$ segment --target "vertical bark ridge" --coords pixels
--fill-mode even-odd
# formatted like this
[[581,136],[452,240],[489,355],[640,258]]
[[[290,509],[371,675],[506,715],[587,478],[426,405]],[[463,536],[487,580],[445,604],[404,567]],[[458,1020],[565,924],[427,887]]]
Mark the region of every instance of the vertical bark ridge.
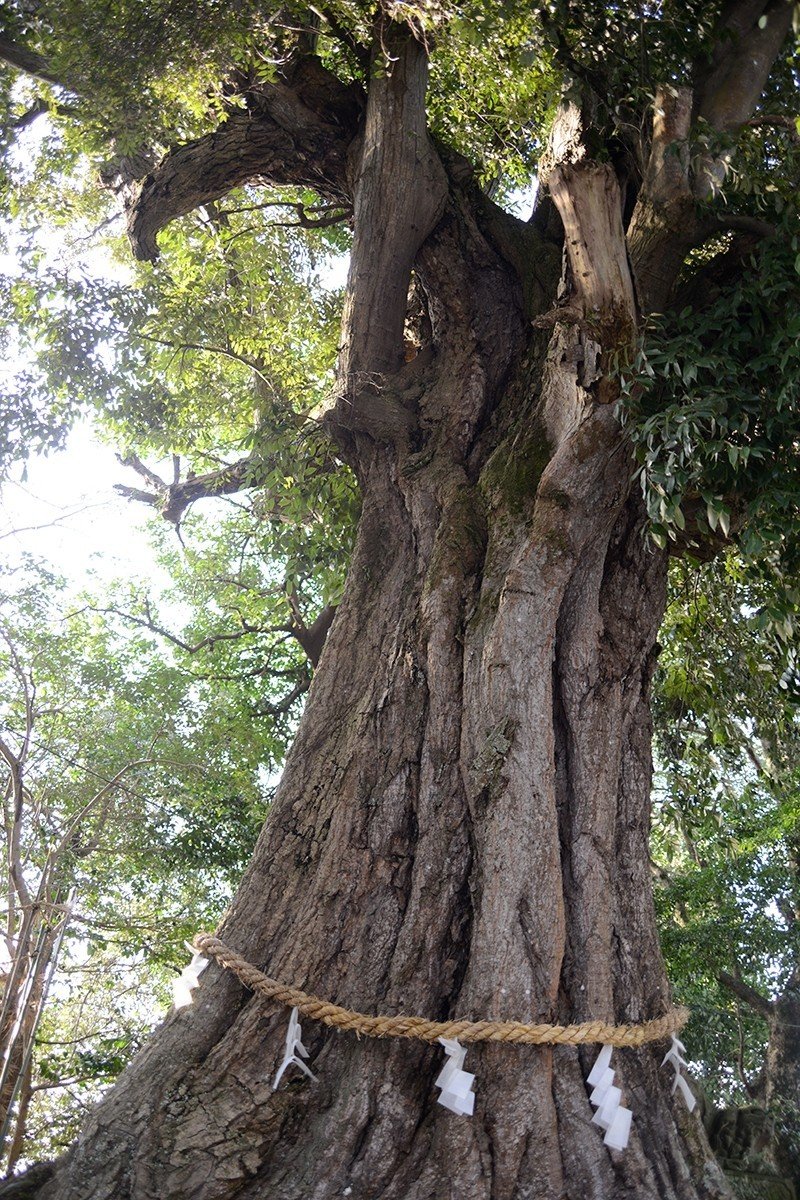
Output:
[[[626,504],[628,469],[608,407],[584,400],[584,410],[550,453],[534,496],[485,504],[452,453],[404,476],[390,449],[376,447],[363,472],[364,514],[346,596],[312,686],[308,710],[252,867],[221,933],[270,973],[366,1011],[530,1018],[655,1015],[665,997],[663,973],[636,974],[655,940],[651,905],[643,903],[647,788],[647,668],[658,617],[661,560],[652,560]],[[597,1196],[688,1200],[720,1194],[688,1174],[683,1145],[652,1053],[619,1056],[636,1123],[631,1149],[620,1159],[609,1154],[593,1125],[584,1081],[593,1050],[471,1047],[466,1065],[478,1075],[476,1116],[463,1120],[436,1106],[433,1082],[442,1058],[436,1048],[335,1035],[308,1022],[304,1032],[318,1083],[292,1077],[275,1096],[269,1086],[286,1031],[286,1014],[250,1000],[211,966],[190,1010],[171,1016],[162,1033],[176,1067],[152,1081],[153,1048],[130,1072],[128,1084],[94,1115],[92,1131],[47,1194],[60,1200],[270,1199],[443,1200],[461,1194],[476,1200]],[[598,928],[616,975],[587,997],[581,989]],[[596,746],[577,727],[585,706],[603,712]],[[107,1155],[122,1136],[134,1147],[130,1169]],[[642,577],[648,585],[631,606],[625,574]],[[593,897],[599,906],[596,929],[581,915]],[[537,372],[528,385],[534,392],[548,375]]]
[[[363,512],[345,597],[331,630],[272,812],[220,935],[268,973],[360,1010],[536,1020],[642,1019],[662,1013],[667,993],[647,891],[648,668],[663,596],[663,560],[646,552],[636,507],[629,499],[630,461],[610,404],[598,402],[598,355],[630,332],[632,294],[616,241],[605,269],[581,285],[587,310],[577,322],[556,325],[548,350],[536,343],[525,366],[520,290],[455,193],[417,262],[432,329],[411,436],[348,425],[363,494]],[[41,1195],[51,1200],[329,1200],[345,1194],[356,1200],[584,1200],[699,1200],[723,1194],[703,1167],[705,1150],[693,1150],[694,1181],[656,1056],[648,1050],[618,1056],[637,1124],[628,1153],[610,1154],[592,1120],[585,1080],[593,1049],[471,1046],[466,1065],[477,1074],[476,1114],[470,1121],[437,1107],[433,1083],[442,1061],[438,1048],[341,1036],[307,1022],[304,1035],[318,1083],[294,1076],[273,1096],[270,1078],[284,1042],[287,1014],[248,998],[212,966],[191,1009],[175,1015],[95,1116],[77,1148]],[[618,197],[603,173],[580,167],[570,177],[572,189],[588,188],[574,210],[582,228],[597,215],[619,235]],[[130,1164],[109,1152],[121,1141],[132,1146]],[[637,960],[654,954],[652,972],[637,972]],[[150,1078],[166,1049],[170,1068]]]

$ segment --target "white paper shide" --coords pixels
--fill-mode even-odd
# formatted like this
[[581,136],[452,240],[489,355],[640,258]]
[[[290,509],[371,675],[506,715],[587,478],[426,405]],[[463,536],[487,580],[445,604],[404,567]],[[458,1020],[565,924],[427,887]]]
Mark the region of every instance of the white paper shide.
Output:
[[285,1072],[290,1065],[296,1065],[311,1079],[315,1081],[318,1079],[303,1060],[309,1056],[307,1051],[302,1042],[302,1031],[299,1021],[298,1010],[296,1006],[291,1012],[283,1059],[276,1074],[273,1085],[273,1091],[277,1090],[282,1077]]
[[610,1149],[622,1151],[627,1147],[632,1120],[632,1114],[622,1103],[622,1090],[614,1084],[615,1073],[610,1064],[613,1046],[606,1044],[602,1048],[586,1081],[593,1089],[590,1095],[590,1102],[597,1109],[591,1121],[605,1131],[604,1142]]
[[442,1090],[437,1102],[458,1115],[472,1115],[474,1109],[475,1095],[471,1088],[476,1076],[463,1070],[466,1050],[457,1040],[452,1039],[438,1038],[446,1053],[446,1061],[435,1082],[435,1086]]
[[662,1067],[667,1064],[674,1068],[675,1075],[671,1091],[674,1096],[676,1090],[680,1090],[689,1113],[693,1111],[696,1105],[696,1099],[687,1081],[681,1074],[681,1068],[687,1068],[688,1064],[683,1056],[685,1052],[685,1046],[674,1034],[671,1039],[671,1046],[661,1063]]
[[195,951],[191,944],[186,943],[187,948],[192,954],[191,962],[183,969],[180,976],[173,982],[173,1004],[176,1009],[181,1009],[193,1003],[192,990],[199,986],[199,977],[202,972],[209,964],[210,960],[203,954]]

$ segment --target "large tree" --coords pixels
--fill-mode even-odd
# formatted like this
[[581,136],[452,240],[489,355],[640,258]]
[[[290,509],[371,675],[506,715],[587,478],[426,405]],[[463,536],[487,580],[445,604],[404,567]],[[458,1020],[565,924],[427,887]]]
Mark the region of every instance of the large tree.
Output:
[[[352,249],[335,380],[321,427],[359,483],[361,513],[348,579],[269,818],[220,936],[268,974],[360,1011],[561,1022],[650,1020],[671,1005],[655,928],[648,841],[651,772],[649,690],[664,603],[668,547],[702,556],[756,527],[774,559],[797,498],[782,475],[794,442],[795,385],[780,389],[781,332],[796,280],[758,307],[752,285],[794,236],[792,3],[737,0],[717,5],[484,7],[454,15],[427,4],[277,9],[269,21],[248,7],[217,25],[239,67],[226,75],[222,123],[155,161],[144,134],[157,90],[144,88],[147,61],[173,70],[182,8],[154,6],[129,72],[131,117],[104,177],[125,198],[134,255],[155,260],[162,230],[200,206],[220,225],[219,200],[242,185],[298,190],[298,219],[310,223],[306,193],[352,220]],[[660,1045],[617,1053],[634,1127],[627,1151],[610,1153],[594,1125],[585,1081],[592,1049],[484,1046],[468,1053],[479,1084],[474,1118],[458,1118],[433,1103],[441,1055],[420,1043],[359,1039],[306,1024],[317,1083],[297,1078],[273,1095],[269,1078],[286,1034],[286,1012],[253,999],[230,975],[212,965],[191,1009],[175,1013],[98,1108],[68,1155],[26,1182],[41,1198],[268,1197],[279,1200],[559,1197],[721,1197],[729,1194],[696,1122],[674,1103]],[[62,115],[92,106],[92,64],[81,51],[98,38],[98,14],[68,3],[21,10],[0,52],[9,65],[42,81]],[[489,199],[507,128],[516,119],[516,165],[534,160],[540,195],[531,221],[519,221]],[[196,495],[257,483],[251,459],[162,489],[173,521]],[[562,89],[547,111],[543,89],[502,96],[509,55],[521,71],[533,55]],[[663,350],[664,324],[650,334],[652,314],[690,326],[699,367]],[[658,522],[653,543],[623,413],[640,409],[641,469]],[[716,354],[727,365],[707,413],[691,387]],[[126,67],[108,56],[96,69],[124,96]],[[214,47],[206,8],[195,12],[195,49]],[[766,502],[753,483],[764,460],[773,474]],[[486,129],[484,163],[471,164],[464,150],[479,150],[480,123]],[[66,51],[65,22],[85,19]],[[681,401],[692,416],[674,440]],[[124,23],[126,5],[104,14]]]

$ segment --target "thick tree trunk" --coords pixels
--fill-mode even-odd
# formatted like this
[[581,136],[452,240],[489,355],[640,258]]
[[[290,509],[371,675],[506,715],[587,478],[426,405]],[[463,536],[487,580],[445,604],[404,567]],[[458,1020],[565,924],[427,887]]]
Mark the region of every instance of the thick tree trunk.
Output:
[[[355,431],[350,446],[363,489],[363,514],[345,599],[333,624],[270,818],[220,936],[268,974],[361,1011],[555,1021],[642,1021],[662,1014],[670,1002],[654,925],[648,852],[650,761],[649,682],[664,599],[665,561],[644,539],[640,504],[628,491],[632,466],[611,409],[593,396],[595,354],[579,324],[558,325],[547,348],[540,333],[528,346],[513,277],[471,221],[452,204],[418,262],[429,305],[438,362],[414,413],[428,444],[382,443]],[[471,1046],[466,1067],[477,1074],[475,1117],[457,1117],[434,1102],[442,1051],[420,1043],[364,1040],[307,1023],[303,1035],[319,1082],[290,1077],[274,1095],[270,1084],[285,1038],[288,1013],[249,997],[231,976],[211,965],[190,1009],[175,1013],[91,1117],[78,1143],[37,1195],[48,1200],[329,1200],[447,1200],[722,1197],[729,1194],[694,1121],[669,1094],[670,1072],[659,1070],[663,1044],[614,1054],[634,1123],[629,1149],[611,1154],[593,1124],[585,1079],[596,1048]]]
[[[128,217],[134,253],[151,259],[164,224],[249,179],[305,186],[353,207],[354,234],[337,391],[327,423],[362,482],[363,516],[344,603],[334,621],[270,818],[220,936],[268,974],[360,1011],[565,1022],[589,1019],[638,1022],[662,1015],[670,1001],[654,924],[648,850],[650,771],[649,683],[664,600],[665,559],[646,542],[626,445],[613,414],[613,358],[629,352],[644,315],[667,305],[688,249],[703,239],[695,202],[709,199],[726,168],[728,154],[693,165],[688,139],[693,117],[728,138],[751,116],[791,21],[792,4],[742,2],[724,6],[719,27],[697,62],[698,88],[660,90],[649,149],[636,139],[642,175],[628,227],[604,132],[572,103],[560,109],[539,173],[561,218],[567,272],[559,292],[545,236],[463,191],[463,164],[444,165],[426,130],[427,40],[403,6],[380,6],[365,96],[342,84],[309,56],[293,58],[214,134],[174,151],[147,177]],[[48,1200],[377,1200],[584,1200],[693,1200],[730,1195],[696,1121],[669,1095],[670,1073],[659,1071],[663,1045],[616,1053],[615,1062],[635,1124],[627,1151],[609,1152],[594,1124],[585,1081],[594,1049],[488,1046],[470,1048],[466,1065],[477,1074],[476,1115],[459,1118],[434,1103],[441,1051],[423,1044],[359,1039],[309,1024],[304,1033],[319,1081],[293,1077],[273,1095],[270,1082],[283,1045],[288,1015],[248,996],[232,976],[211,965],[192,1007],[173,1015],[89,1120],[78,1142],[35,1194]],[[420,353],[408,364],[402,348],[411,270],[426,307]]]

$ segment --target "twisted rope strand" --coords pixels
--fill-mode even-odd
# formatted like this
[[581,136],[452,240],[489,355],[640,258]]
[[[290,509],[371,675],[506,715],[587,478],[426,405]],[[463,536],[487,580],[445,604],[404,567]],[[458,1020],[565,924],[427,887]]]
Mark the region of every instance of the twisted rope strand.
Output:
[[688,1008],[676,1007],[660,1018],[636,1025],[615,1025],[594,1021],[565,1026],[550,1024],[529,1024],[513,1021],[473,1021],[469,1020],[433,1021],[417,1016],[373,1016],[344,1008],[269,978],[216,937],[207,933],[198,933],[192,941],[195,948],[229,970],[252,992],[297,1009],[302,1014],[336,1029],[378,1038],[398,1037],[416,1039],[432,1043],[440,1038],[457,1039],[463,1043],[487,1041],[537,1045],[598,1043],[634,1047],[666,1038],[683,1027],[690,1015]]

